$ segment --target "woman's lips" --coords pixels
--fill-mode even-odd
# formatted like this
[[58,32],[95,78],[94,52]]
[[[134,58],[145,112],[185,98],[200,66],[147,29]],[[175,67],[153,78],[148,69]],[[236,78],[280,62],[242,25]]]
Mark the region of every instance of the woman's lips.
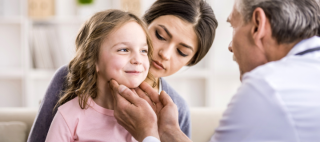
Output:
[[158,62],[153,60],[152,63],[152,65],[156,68],[161,70],[165,70],[165,69],[162,64]]

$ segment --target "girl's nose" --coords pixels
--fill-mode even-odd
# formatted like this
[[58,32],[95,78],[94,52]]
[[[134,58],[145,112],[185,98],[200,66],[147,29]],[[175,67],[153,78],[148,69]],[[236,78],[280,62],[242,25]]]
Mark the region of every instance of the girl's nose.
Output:
[[131,64],[140,65],[142,64],[142,58],[138,55],[133,55],[133,56],[130,61]]

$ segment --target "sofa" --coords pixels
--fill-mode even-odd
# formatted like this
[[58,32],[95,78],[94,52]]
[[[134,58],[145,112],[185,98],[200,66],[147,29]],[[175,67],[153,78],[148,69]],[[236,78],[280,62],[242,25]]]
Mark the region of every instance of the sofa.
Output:
[[[33,122],[38,110],[34,108],[0,108],[0,142],[25,142],[32,126]],[[214,132],[215,128],[219,125],[219,122],[222,116],[224,109],[202,108],[190,108],[191,114],[192,135],[191,137],[193,142],[206,142],[210,140],[210,138]]]

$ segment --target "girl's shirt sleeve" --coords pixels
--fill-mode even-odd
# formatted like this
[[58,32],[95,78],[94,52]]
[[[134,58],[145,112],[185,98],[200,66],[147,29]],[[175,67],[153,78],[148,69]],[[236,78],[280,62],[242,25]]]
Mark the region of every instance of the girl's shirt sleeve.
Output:
[[55,116],[52,122],[50,127],[46,138],[46,142],[71,142],[73,141],[71,132],[64,118],[60,112],[61,111],[58,111]]

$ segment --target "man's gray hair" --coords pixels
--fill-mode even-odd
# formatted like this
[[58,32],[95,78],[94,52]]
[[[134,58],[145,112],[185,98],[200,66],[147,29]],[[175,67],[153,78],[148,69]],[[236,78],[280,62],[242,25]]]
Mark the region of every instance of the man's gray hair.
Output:
[[270,21],[272,30],[272,36],[276,39],[278,43],[290,43],[294,42],[298,40],[309,38],[313,36],[318,35],[319,37],[320,31],[320,3],[319,5],[320,0],[239,0],[236,4],[236,8],[241,14],[246,22],[250,22],[254,10],[259,7],[263,9],[267,17]]

